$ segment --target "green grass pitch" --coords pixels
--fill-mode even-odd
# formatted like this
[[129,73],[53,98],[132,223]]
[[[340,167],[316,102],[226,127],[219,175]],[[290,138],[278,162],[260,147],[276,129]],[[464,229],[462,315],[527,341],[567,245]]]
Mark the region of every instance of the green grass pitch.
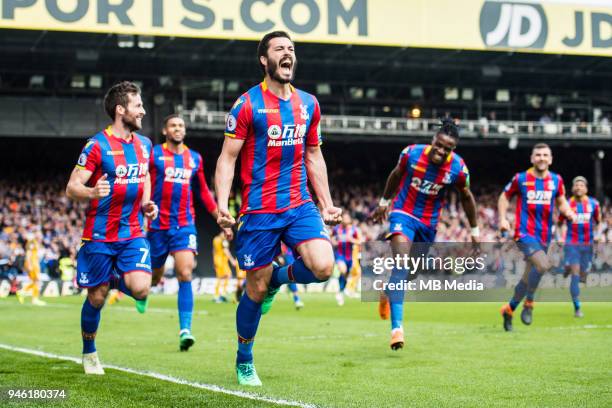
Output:
[[[131,299],[125,298],[117,305],[104,307],[96,346],[103,363],[166,375],[191,382],[218,386],[224,389],[250,392],[266,397],[322,406],[383,407],[412,406],[460,407],[467,406],[547,407],[568,406],[583,407],[610,406],[612,399],[612,303],[584,303],[586,318],[575,320],[571,303],[538,303],[534,312],[534,325],[525,327],[516,316],[514,333],[503,333],[498,303],[407,303],[405,310],[406,347],[396,353],[389,349],[389,322],[378,319],[376,304],[349,299],[344,307],[337,307],[332,294],[305,294],[306,309],[295,311],[288,295],[280,293],[270,313],[262,318],[255,345],[255,362],[264,386],[259,389],[246,389],[237,385],[234,370],[235,348],[235,304],[213,304],[210,297],[197,298],[193,326],[197,344],[187,353],[179,353],[176,297],[153,296],[148,314],[136,314]],[[13,402],[11,406],[68,406],[89,407],[114,406],[179,407],[202,406],[275,406],[274,402],[260,401],[109,369],[104,377],[86,377],[76,363],[0,349],[0,388],[66,388],[70,396],[62,402]],[[37,350],[67,356],[80,357],[80,297],[49,299],[47,308],[19,305],[14,298],[0,300],[0,344]],[[9,401],[0,398],[0,407]]]

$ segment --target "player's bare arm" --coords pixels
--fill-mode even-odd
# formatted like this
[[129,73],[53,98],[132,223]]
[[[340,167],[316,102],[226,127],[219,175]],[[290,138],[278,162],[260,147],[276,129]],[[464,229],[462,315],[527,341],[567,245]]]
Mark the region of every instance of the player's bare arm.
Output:
[[143,212],[148,219],[153,220],[157,218],[159,211],[157,206],[151,199],[151,184],[150,175],[151,174],[147,173],[143,189],[142,203],[141,206]]
[[234,176],[236,161],[244,144],[244,140],[237,139],[226,137],[222,149],[220,156],[217,162],[215,177],[215,189],[217,193],[217,208],[218,212],[217,223],[223,228],[231,228],[236,222],[233,216],[229,213],[228,202]]
[[464,210],[471,228],[471,240],[475,243],[479,242],[479,229],[477,219],[477,208],[475,199],[470,189],[468,187],[459,189],[459,194],[462,207]]
[[383,222],[387,219],[389,207],[393,196],[396,193],[405,170],[398,164],[391,172],[388,177],[385,186],[382,197],[376,210],[374,211],[373,218],[375,222]]
[[509,231],[511,228],[510,224],[507,218],[507,211],[510,203],[504,192],[502,192],[498,200],[498,220],[499,230],[503,233]]
[[308,146],[305,155],[305,162],[308,178],[312,185],[319,200],[321,208],[321,214],[326,224],[335,225],[341,222],[342,210],[334,206],[332,200],[329,187],[326,164],[320,146]]
[[107,179],[107,175],[105,174],[99,178],[94,187],[89,187],[86,185],[91,177],[92,173],[91,171],[77,167],[76,166],[72,172],[66,188],[66,194],[70,199],[83,202],[91,200],[98,199],[108,196],[110,193],[110,185]]

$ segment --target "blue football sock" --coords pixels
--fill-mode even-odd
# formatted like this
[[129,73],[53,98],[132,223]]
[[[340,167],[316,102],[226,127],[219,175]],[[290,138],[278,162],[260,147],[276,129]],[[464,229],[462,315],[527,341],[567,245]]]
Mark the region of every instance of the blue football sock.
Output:
[[524,297],[527,289],[527,284],[521,279],[517,284],[515,287],[514,294],[512,298],[510,299],[509,304],[512,310],[514,311],[518,306]]
[[528,278],[528,283],[526,292],[526,296],[527,300],[532,301],[534,300],[534,295],[543,274],[538,272],[536,268],[532,267],[529,273]]
[[578,275],[571,275],[570,292],[574,306],[575,310],[579,310],[580,308],[580,300],[579,302],[580,289],[579,284],[580,280],[580,276]]
[[341,292],[344,292],[347,282],[347,279],[345,275],[341,273],[338,278],[339,282],[339,288]]
[[85,299],[82,307],[81,316],[81,323],[83,347],[83,353],[92,353],[96,351],[95,343],[95,339],[100,320],[100,314],[101,308],[96,308],[90,303],[88,299]]
[[261,303],[257,303],[250,299],[248,295],[245,293],[239,302],[236,314],[236,324],[238,335],[238,339],[237,364],[254,361],[252,351],[255,336],[261,316]]
[[179,282],[178,303],[178,309],[180,329],[181,331],[186,329],[191,331],[191,326],[194,303],[192,287],[191,281],[186,282]]
[[[392,330],[401,327],[403,322],[403,304],[405,291],[402,289],[396,289],[394,290],[387,290],[386,294],[389,299],[390,304],[391,322],[391,326]],[[397,285],[406,279],[406,272],[401,270],[394,269],[389,279],[389,283]]]
[[298,302],[300,299],[298,293],[298,289],[296,284],[294,283],[290,283],[288,286],[293,295],[293,300],[294,302]]
[[311,270],[307,268],[302,259],[303,258],[298,258],[292,264],[277,268],[274,267],[270,283],[270,287],[277,288],[283,284],[292,283],[300,283],[305,284],[317,282],[323,282],[316,278]]

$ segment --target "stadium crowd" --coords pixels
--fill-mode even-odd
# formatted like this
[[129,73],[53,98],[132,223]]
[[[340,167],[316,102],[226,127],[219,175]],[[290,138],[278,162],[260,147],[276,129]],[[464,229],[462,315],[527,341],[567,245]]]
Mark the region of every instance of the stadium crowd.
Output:
[[[65,182],[64,177],[56,177],[51,179],[34,183],[22,184],[0,180],[0,276],[14,275],[24,270],[25,250],[27,240],[34,238],[42,244],[39,254],[41,262],[41,272],[46,273],[51,277],[60,277],[60,259],[64,258],[73,260],[80,241],[80,236],[83,226],[85,206],[69,200],[64,194]],[[383,184],[381,180],[376,181],[354,182],[362,179],[341,172],[331,175],[331,189],[336,203],[349,212],[362,231],[365,241],[382,239],[388,226],[373,223],[370,216],[376,207]],[[438,225],[437,242],[470,242],[469,225],[455,193],[450,193]],[[486,242],[494,242],[498,239],[496,202],[499,192],[499,188],[489,187],[475,191],[478,207],[481,241]],[[612,208],[608,200],[603,207],[603,242],[612,243]]]
[[41,245],[38,254],[40,260],[41,272],[46,273],[51,277],[60,277],[60,259],[65,258],[74,261],[83,225],[85,207],[68,199],[64,194],[65,182],[64,177],[56,177],[45,181],[23,184],[5,181],[0,181],[0,266],[1,276],[14,275],[24,271],[27,241],[34,239]]

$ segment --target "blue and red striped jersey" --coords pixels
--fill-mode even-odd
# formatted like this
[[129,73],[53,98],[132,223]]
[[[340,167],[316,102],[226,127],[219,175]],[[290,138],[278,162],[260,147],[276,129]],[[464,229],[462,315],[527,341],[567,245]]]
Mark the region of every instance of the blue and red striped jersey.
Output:
[[278,213],[298,206],[312,199],[307,185],[307,175],[305,163],[305,145],[316,146],[322,144],[319,126],[320,118],[319,104],[314,96],[292,87],[292,93],[288,100],[281,99],[271,92],[265,82],[253,87],[238,99],[228,115],[225,132],[227,137],[245,140],[241,153],[242,206],[241,213]]
[[514,238],[518,239],[526,235],[534,236],[543,244],[548,245],[552,237],[553,216],[554,202],[556,198],[565,195],[565,189],[561,176],[550,171],[544,178],[537,178],[531,167],[529,170],[515,174],[510,183],[507,184],[504,190],[507,199],[511,199],[516,194],[517,198],[515,217],[515,231]]
[[82,239],[95,241],[112,242],[137,238],[144,236],[143,223],[143,216],[141,210],[141,204],[149,163],[153,143],[146,137],[133,133],[129,142],[112,134],[112,128],[108,127],[88,140],[78,160],[77,167],[91,171],[92,175],[87,184],[90,188],[95,186],[99,178],[106,174],[111,187],[110,195],[99,199],[91,200],[88,207]]
[[354,245],[351,239],[355,240],[360,237],[360,233],[358,228],[354,225],[350,225],[346,227],[340,224],[333,228],[332,233],[332,238],[336,241],[337,245],[336,250],[336,254],[343,257],[347,260],[352,260],[353,248]]
[[580,200],[572,196],[569,200],[570,208],[576,213],[577,217],[575,223],[568,220],[562,215],[560,215],[560,221],[565,221],[567,225],[566,243],[571,244],[582,244],[587,245],[593,243],[595,224],[601,222],[600,204],[595,198],[587,196]]
[[400,155],[398,165],[405,170],[397,194],[393,201],[392,211],[406,214],[417,219],[424,224],[432,228],[436,227],[444,200],[444,191],[453,186],[459,189],[469,188],[469,171],[462,158],[458,154],[451,152],[445,162],[439,165],[432,163],[428,156],[432,145],[416,144],[405,147]]
[[149,228],[153,230],[166,230],[173,227],[180,227],[194,225],[195,221],[195,215],[193,201],[194,192],[211,215],[216,208],[216,203],[208,187],[204,173],[202,155],[184,146],[182,154],[176,154],[168,149],[166,143],[154,146],[153,153],[150,158],[149,166],[151,174],[151,183],[152,199],[159,207],[159,217],[152,221]]

